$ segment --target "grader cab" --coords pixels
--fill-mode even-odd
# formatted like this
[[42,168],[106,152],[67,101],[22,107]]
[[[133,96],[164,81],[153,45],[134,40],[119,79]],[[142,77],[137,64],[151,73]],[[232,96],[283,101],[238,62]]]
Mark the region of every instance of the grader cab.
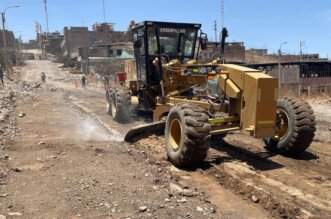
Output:
[[[223,135],[230,131],[241,130],[257,138],[263,138],[268,148],[273,151],[287,155],[295,155],[303,152],[308,148],[313,139],[315,130],[315,118],[313,110],[306,102],[295,98],[285,98],[278,101],[278,80],[269,76],[263,72],[233,64],[223,64],[224,56],[208,64],[200,64],[198,60],[200,51],[207,48],[207,36],[201,30],[201,24],[192,24],[161,22],[146,21],[132,26],[136,67],[134,74],[128,74],[126,86],[113,86],[107,91],[108,113],[117,121],[123,123],[128,122],[132,112],[148,112],[152,114],[153,123],[134,128],[125,136],[127,141],[138,134],[160,128],[164,129],[166,149],[169,160],[178,166],[190,166],[198,163],[205,159],[213,135]],[[223,30],[222,45],[228,32]]]

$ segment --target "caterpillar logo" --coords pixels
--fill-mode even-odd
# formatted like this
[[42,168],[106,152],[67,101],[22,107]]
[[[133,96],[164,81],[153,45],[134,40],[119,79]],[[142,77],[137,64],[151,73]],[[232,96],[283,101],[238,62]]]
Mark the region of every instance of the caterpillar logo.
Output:
[[179,29],[175,28],[177,29],[173,28],[160,28],[160,32],[163,33],[184,33],[187,31],[184,29]]

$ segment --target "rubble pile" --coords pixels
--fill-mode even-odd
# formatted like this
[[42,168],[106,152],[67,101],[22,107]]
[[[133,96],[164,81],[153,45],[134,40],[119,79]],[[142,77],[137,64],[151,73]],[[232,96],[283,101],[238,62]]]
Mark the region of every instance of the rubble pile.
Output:
[[6,142],[14,137],[18,134],[18,131],[15,126],[16,124],[15,112],[14,111],[16,106],[17,96],[17,92],[13,88],[17,86],[14,83],[6,81],[5,88],[1,87],[0,90],[0,148],[2,149],[6,147]]
[[16,136],[19,135],[19,131],[16,127],[16,120],[17,116],[23,115],[25,113],[16,113],[15,110],[18,101],[20,101],[20,98],[24,98],[24,96],[31,95],[30,91],[41,88],[41,83],[30,83],[19,81],[13,81],[5,79],[5,87],[0,86],[0,149],[3,150],[9,146],[6,144]]

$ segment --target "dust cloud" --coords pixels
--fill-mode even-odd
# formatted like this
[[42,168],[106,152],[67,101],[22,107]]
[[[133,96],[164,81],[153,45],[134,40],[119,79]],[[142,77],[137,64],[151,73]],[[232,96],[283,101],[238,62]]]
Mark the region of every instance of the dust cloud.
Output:
[[85,118],[87,119],[81,120],[77,123],[75,128],[73,134],[74,139],[80,141],[115,141],[119,142],[123,140],[123,139],[118,136],[115,136],[109,132],[109,131],[102,127],[94,120],[90,118]]

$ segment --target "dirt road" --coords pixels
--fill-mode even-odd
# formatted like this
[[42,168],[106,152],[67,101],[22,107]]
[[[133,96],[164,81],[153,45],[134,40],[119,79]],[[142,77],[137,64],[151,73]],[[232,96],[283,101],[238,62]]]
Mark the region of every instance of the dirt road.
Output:
[[152,136],[132,144],[122,143],[123,135],[130,127],[141,123],[140,120],[125,126],[117,124],[106,114],[104,92],[94,84],[90,84],[86,90],[75,87],[75,80],[79,79],[78,75],[69,74],[50,61],[29,61],[18,76],[22,80],[33,83],[40,80],[40,74],[43,70],[47,76],[46,85],[28,92],[21,92],[21,100],[17,102],[16,115],[22,112],[25,116],[17,118],[17,125],[21,134],[0,151],[5,158],[0,159],[3,169],[0,178],[0,214],[9,218],[19,217],[26,218],[274,218],[327,218],[331,213],[331,169],[330,165],[331,145],[324,141],[314,142],[308,151],[301,157],[294,159],[271,154],[264,149],[261,141],[237,133],[229,134],[223,139],[214,139],[206,161],[198,170],[179,170],[171,165],[166,159],[162,136]]

